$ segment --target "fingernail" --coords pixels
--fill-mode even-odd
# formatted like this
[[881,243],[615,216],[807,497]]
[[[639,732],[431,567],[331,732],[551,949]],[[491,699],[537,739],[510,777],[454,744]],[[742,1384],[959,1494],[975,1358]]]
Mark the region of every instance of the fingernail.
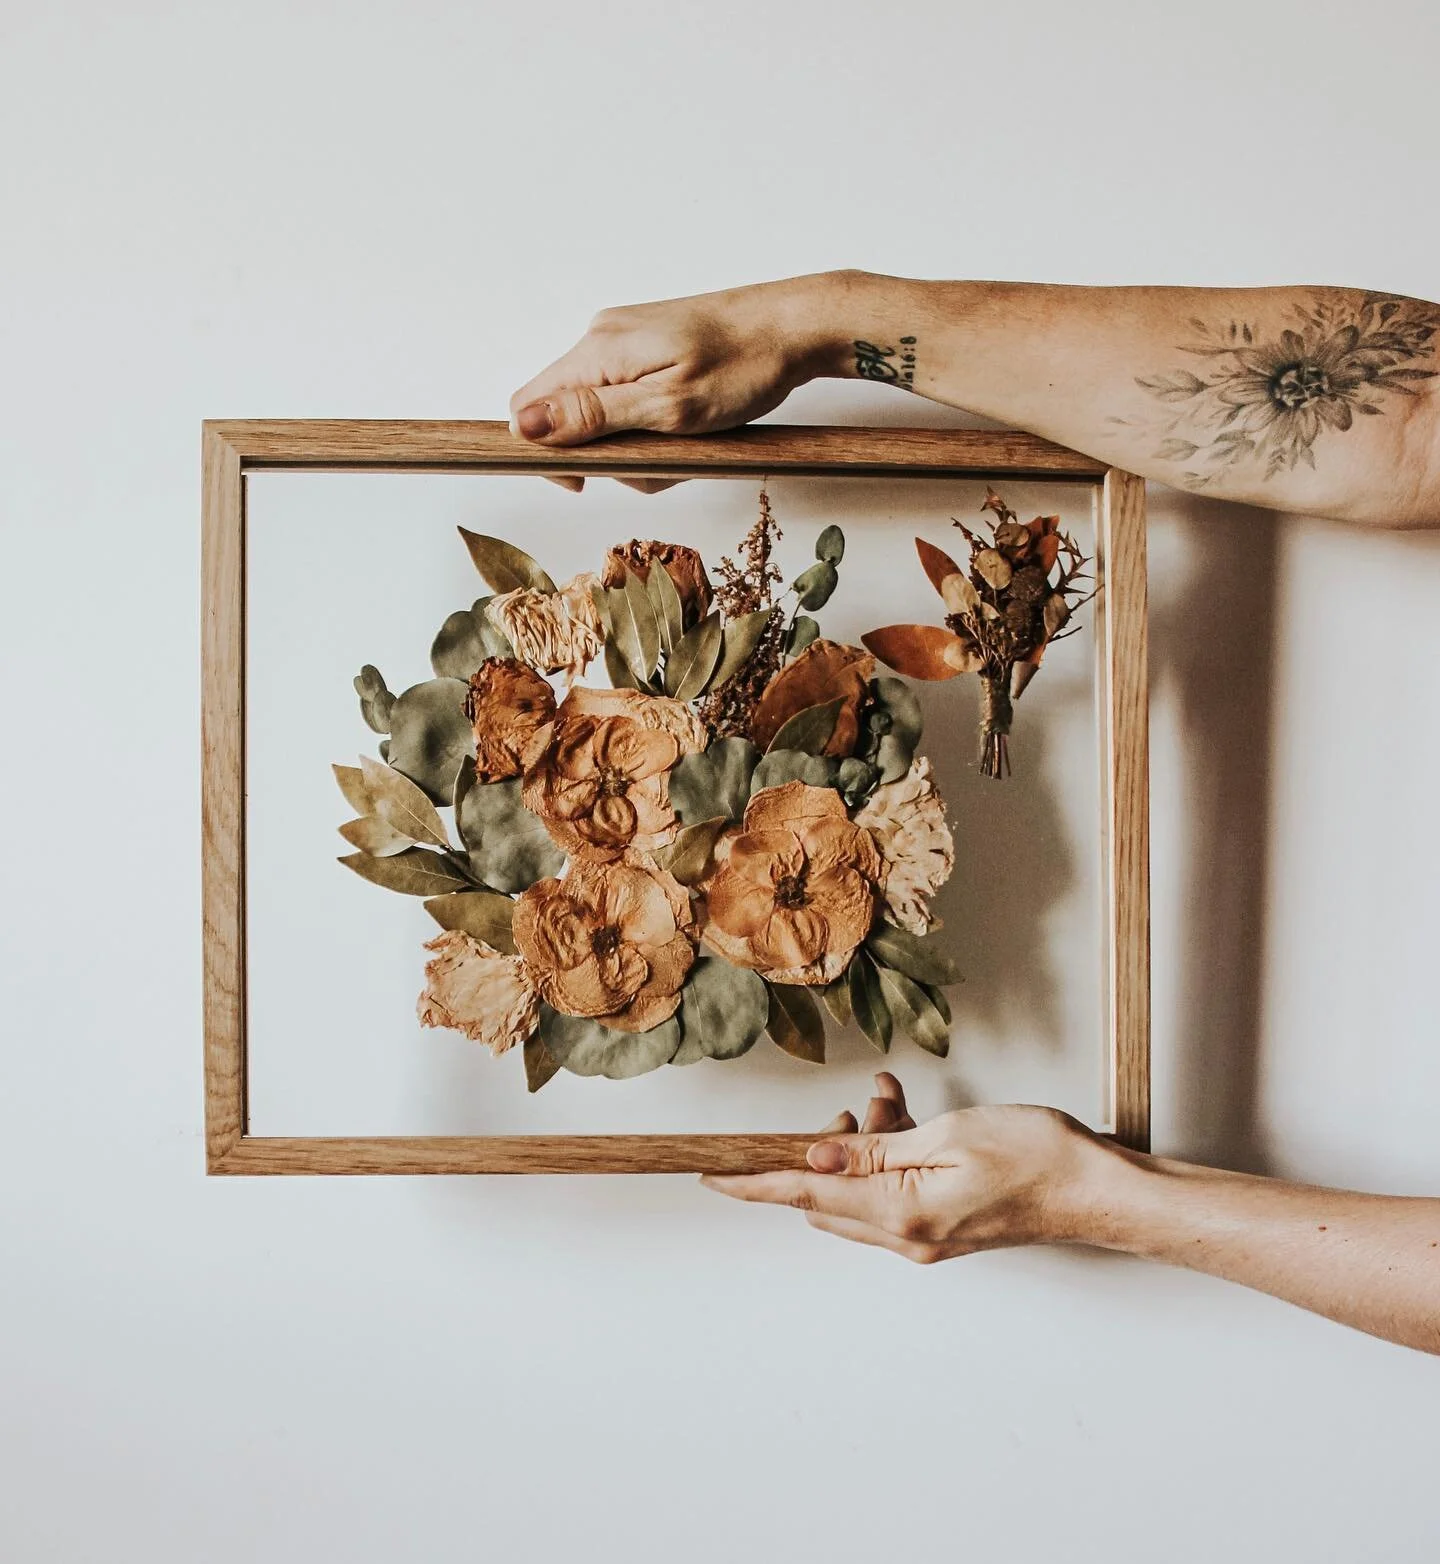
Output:
[[845,1148],[837,1142],[819,1142],[810,1147],[807,1153],[808,1164],[813,1170],[825,1173],[838,1173],[844,1171],[848,1160]]
[[518,432],[522,437],[533,440],[542,438],[552,433],[553,423],[551,412],[547,403],[537,402],[520,409],[516,417],[516,425]]

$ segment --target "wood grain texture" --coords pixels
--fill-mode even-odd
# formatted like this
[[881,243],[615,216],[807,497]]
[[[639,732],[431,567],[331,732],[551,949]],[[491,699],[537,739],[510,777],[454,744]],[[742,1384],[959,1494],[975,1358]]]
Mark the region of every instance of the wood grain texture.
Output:
[[1105,476],[1100,505],[1101,549],[1105,575],[1104,650],[1107,680],[1107,828],[1111,1043],[1114,1074],[1113,1111],[1116,1138],[1134,1150],[1150,1150],[1150,991],[1147,516],[1144,480],[1114,469]]
[[244,734],[245,642],[243,481],[239,451],[208,426],[202,442],[202,891],[204,947],[205,1109],[207,1160],[212,1171],[242,1136],[245,1123],[244,1025],[246,978],[244,904]]
[[206,428],[239,452],[245,470],[276,469],[614,473],[641,476],[750,478],[766,474],[915,477],[1005,475],[1038,479],[1099,481],[1106,465],[1024,432],[820,426],[752,425],[700,438],[627,432],[574,448],[543,448],[512,435],[499,421],[243,420],[207,422]]

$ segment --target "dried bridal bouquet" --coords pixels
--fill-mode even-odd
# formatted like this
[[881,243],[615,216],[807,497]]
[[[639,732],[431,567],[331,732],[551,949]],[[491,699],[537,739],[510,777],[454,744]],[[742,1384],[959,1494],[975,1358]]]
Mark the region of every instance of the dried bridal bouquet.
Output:
[[[825,639],[812,615],[835,591],[845,538],[834,525],[820,533],[813,562],[786,590],[772,556],[779,531],[763,493],[760,518],[713,583],[699,554],[678,544],[634,540],[608,551],[599,570],[557,585],[533,558],[505,540],[460,531],[490,594],[446,618],[430,649],[434,677],[394,695],[370,665],[354,680],[365,721],[382,736],[380,756],[333,769],[356,818],[339,828],[355,851],[339,861],[373,884],[420,898],[442,932],[430,941],[418,1016],[425,1025],[457,1029],[500,1054],[520,1043],[531,1091],[560,1070],[615,1078],[747,1052],[763,1031],[796,1058],[823,1064],[826,1032],[816,995],[837,1021],[853,1020],[883,1052],[897,1029],[939,1056],[947,1051],[950,1012],[941,987],[957,978],[933,936],[932,897],[953,869],[953,844],[928,760],[916,753],[922,725],[917,700],[902,680],[877,676],[871,653]],[[582,683],[593,664],[607,670],[609,688]]]
[[1036,673],[1049,644],[1075,632],[1065,629],[1075,608],[1090,598],[1077,596],[1088,562],[1071,536],[1061,531],[1059,516],[1037,517],[1025,525],[994,491],[989,489],[982,510],[994,513],[988,541],[956,521],[971,550],[967,569],[962,569],[948,554],[922,539],[915,540],[922,566],[946,605],[944,625],[898,624],[863,634],[861,642],[887,665],[912,678],[938,681],[973,671],[981,676],[981,773],[996,780],[1010,772],[1008,737],[1013,723],[1013,703]]

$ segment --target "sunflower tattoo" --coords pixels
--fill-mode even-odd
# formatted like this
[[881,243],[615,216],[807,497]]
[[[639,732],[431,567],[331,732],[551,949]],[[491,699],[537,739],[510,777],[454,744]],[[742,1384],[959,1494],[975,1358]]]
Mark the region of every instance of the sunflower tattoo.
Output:
[[[1357,306],[1351,294],[1322,295],[1317,302],[1292,308],[1293,325],[1269,340],[1260,339],[1250,324],[1232,321],[1224,328],[1192,318],[1193,340],[1181,350],[1208,361],[1205,375],[1184,371],[1137,380],[1137,384],[1161,402],[1181,410],[1162,427],[1157,459],[1195,464],[1180,475],[1189,488],[1203,488],[1230,466],[1248,459],[1263,460],[1266,480],[1303,462],[1314,469],[1313,444],[1325,430],[1348,431],[1357,416],[1381,416],[1386,396],[1418,394],[1414,383],[1436,377],[1437,371],[1418,364],[1432,359],[1440,309],[1429,303],[1385,294],[1366,293]],[[1212,432],[1209,439],[1194,440],[1197,428]]]

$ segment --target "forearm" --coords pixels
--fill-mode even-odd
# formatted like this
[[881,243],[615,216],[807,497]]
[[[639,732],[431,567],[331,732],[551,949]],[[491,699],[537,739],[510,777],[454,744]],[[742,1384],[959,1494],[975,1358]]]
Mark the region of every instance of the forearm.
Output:
[[1107,1148],[1100,1150],[1079,1190],[1069,1231],[1075,1239],[1239,1282],[1385,1339],[1440,1354],[1440,1200],[1366,1195],[1213,1170]]
[[915,281],[843,271],[774,285],[777,318],[803,342],[810,373],[886,380],[918,394],[1029,430],[1143,475],[1185,488],[1274,508],[1391,525],[1440,523],[1435,340],[1440,308],[1425,302],[1330,288],[1219,289],[1066,287],[1034,284]]

